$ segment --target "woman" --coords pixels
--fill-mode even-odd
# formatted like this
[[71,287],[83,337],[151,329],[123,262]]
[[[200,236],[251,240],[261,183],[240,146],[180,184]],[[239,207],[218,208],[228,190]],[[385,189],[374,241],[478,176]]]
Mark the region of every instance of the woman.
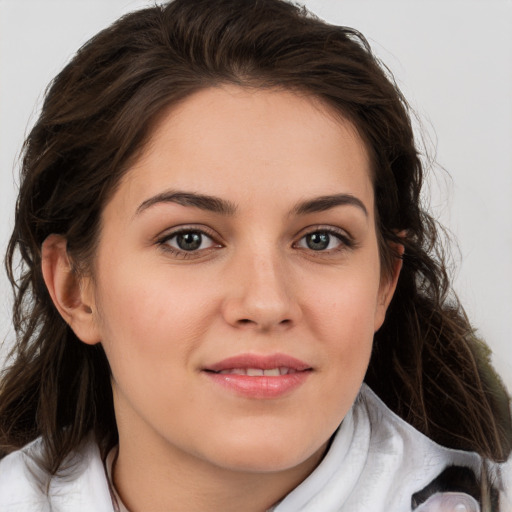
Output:
[[40,117],[25,144],[22,182],[6,267],[16,292],[15,317],[18,341],[0,389],[1,448],[6,455],[0,463],[1,510],[191,510],[360,511],[507,510],[511,427],[508,397],[459,305],[451,298],[435,223],[419,205],[422,171],[404,99],[374,59],[363,37],[351,29],[330,26],[280,0],[178,0],[128,15],[89,41],[52,83]]

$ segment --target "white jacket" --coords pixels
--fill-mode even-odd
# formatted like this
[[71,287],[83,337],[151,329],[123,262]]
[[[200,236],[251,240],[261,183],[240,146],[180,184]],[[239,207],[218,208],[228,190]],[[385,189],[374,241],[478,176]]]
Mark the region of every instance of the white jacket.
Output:
[[[368,387],[363,385],[360,395],[338,430],[328,452],[321,463],[310,476],[273,508],[273,512],[412,512],[478,512],[480,499],[478,482],[482,463],[477,454],[444,448],[435,443],[390,411]],[[38,474],[30,459],[30,452],[39,450],[40,442],[36,441],[21,450],[13,453],[0,461],[0,512],[112,512],[114,508],[104,465],[95,442],[89,441],[77,455],[77,462],[70,477],[63,479],[52,479],[48,496],[38,483]],[[512,458],[505,464],[492,466],[493,493],[501,504],[492,506],[492,512],[512,512]]]

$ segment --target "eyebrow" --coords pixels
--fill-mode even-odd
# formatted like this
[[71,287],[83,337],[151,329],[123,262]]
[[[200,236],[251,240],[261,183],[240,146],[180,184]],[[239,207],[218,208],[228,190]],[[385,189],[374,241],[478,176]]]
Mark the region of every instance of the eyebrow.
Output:
[[237,206],[232,202],[219,198],[213,196],[189,192],[169,191],[154,196],[142,202],[137,209],[136,216],[156,204],[165,203],[175,203],[184,206],[190,206],[198,208],[202,210],[208,211],[228,216],[234,215],[237,210]]
[[[137,215],[157,204],[166,203],[175,203],[184,206],[189,206],[216,213],[227,216],[231,216],[235,214],[238,209],[237,205],[229,201],[213,196],[190,192],[172,191],[168,191],[156,195],[142,202],[136,210]],[[330,195],[322,196],[300,202],[293,207],[290,213],[297,215],[305,215],[325,211],[335,207],[348,205],[358,207],[368,217],[368,212],[363,202],[356,197],[350,194],[336,194]]]
[[367,209],[362,201],[356,197],[350,194],[336,194],[323,196],[300,202],[292,209],[292,214],[303,215],[325,211],[335,207],[348,205],[357,207],[362,210],[366,217],[368,217],[368,213]]

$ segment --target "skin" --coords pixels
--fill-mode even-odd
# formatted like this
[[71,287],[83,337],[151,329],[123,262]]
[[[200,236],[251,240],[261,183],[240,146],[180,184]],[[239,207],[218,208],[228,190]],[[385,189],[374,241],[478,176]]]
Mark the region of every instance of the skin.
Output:
[[[381,276],[375,224],[374,199],[366,148],[353,126],[313,98],[281,90],[258,90],[227,86],[200,91],[164,114],[140,158],[129,170],[103,212],[100,238],[92,278],[76,279],[70,272],[63,239],[52,235],[43,245],[43,269],[48,288],[60,312],[84,343],[102,343],[110,363],[120,445],[113,481],[129,510],[265,510],[300,483],[320,462],[328,441],[352,405],[363,380],[370,356],[374,332],[381,326],[399,274],[398,260],[392,276]],[[302,385],[279,397],[263,399],[242,396],[213,382],[203,370],[217,361],[243,353],[266,355],[278,352],[300,359],[312,368]],[[214,212],[180,201],[162,200],[162,195],[177,191],[212,196],[224,200],[233,212]],[[296,205],[336,193],[358,199],[346,204],[331,204],[322,211],[301,211]],[[204,230],[198,250],[180,250],[175,229]],[[311,249],[308,234],[322,232],[329,246]]]

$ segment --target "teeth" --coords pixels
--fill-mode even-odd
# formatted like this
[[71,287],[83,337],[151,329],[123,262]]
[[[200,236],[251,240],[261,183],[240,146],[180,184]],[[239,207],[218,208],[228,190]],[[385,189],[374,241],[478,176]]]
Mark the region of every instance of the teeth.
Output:
[[265,370],[253,368],[249,368],[246,370],[246,374],[249,376],[263,376],[265,372]]
[[233,369],[223,370],[218,373],[223,374],[245,375],[254,377],[265,376],[271,376],[273,377],[295,373],[296,373],[296,370],[285,367],[281,367],[277,368],[268,369],[252,368],[237,368]]

